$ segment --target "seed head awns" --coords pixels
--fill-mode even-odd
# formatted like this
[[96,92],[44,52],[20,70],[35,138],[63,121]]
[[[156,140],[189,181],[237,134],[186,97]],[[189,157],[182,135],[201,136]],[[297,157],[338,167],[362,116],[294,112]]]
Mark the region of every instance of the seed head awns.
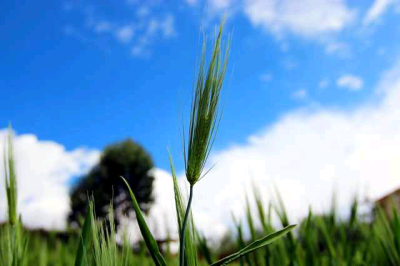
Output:
[[216,135],[221,115],[219,104],[220,100],[220,94],[226,70],[229,54],[229,47],[230,39],[229,37],[224,56],[222,56],[221,45],[222,32],[224,24],[224,19],[219,27],[219,32],[213,45],[212,57],[209,64],[207,72],[205,69],[206,41],[204,37],[200,64],[192,100],[190,121],[189,130],[189,137],[187,147],[184,142],[184,155],[186,176],[189,183],[193,185],[200,179],[214,140]]

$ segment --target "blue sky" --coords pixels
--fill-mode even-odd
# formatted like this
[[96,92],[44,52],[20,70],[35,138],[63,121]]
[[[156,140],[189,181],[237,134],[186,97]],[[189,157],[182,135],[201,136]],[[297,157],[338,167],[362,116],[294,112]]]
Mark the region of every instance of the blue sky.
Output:
[[[18,133],[32,133],[44,140],[51,139],[64,145],[68,149],[84,146],[100,149],[110,142],[132,137],[150,151],[158,167],[168,169],[166,147],[170,142],[175,156],[181,161],[179,135],[179,111],[188,109],[199,50],[199,34],[202,23],[209,37],[225,11],[230,15],[225,32],[233,31],[232,49],[225,86],[228,90],[220,133],[215,148],[220,149],[234,143],[242,143],[248,136],[276,120],[282,113],[308,103],[350,108],[371,95],[372,87],[377,81],[379,71],[387,67],[399,50],[396,45],[400,39],[399,16],[392,5],[369,25],[363,25],[363,19],[374,1],[365,1],[363,6],[338,1],[350,18],[338,18],[340,26],[317,30],[311,24],[297,30],[292,22],[273,22],[282,28],[273,33],[273,25],[254,24],[244,8],[251,2],[227,1],[194,2],[174,1],[169,3],[160,1],[102,1],[40,2],[7,2],[0,12],[3,19],[0,28],[4,34],[0,45],[3,52],[0,85],[3,97],[0,120],[4,128],[10,120]],[[361,90],[339,89],[336,81],[344,75],[354,75],[362,80]],[[152,25],[155,33],[150,33]]]
[[[10,121],[17,133],[15,141],[19,166],[21,212],[30,226],[63,228],[69,207],[68,192],[71,178],[81,175],[97,162],[100,150],[107,144],[130,137],[142,144],[152,154],[156,167],[156,211],[169,209],[164,205],[169,195],[163,194],[169,165],[166,147],[170,144],[179,174],[183,165],[179,128],[181,116],[188,117],[197,58],[201,49],[199,36],[201,27],[211,40],[214,29],[226,11],[228,15],[225,33],[233,32],[229,65],[225,82],[224,112],[217,140],[210,158],[210,165],[219,162],[210,174],[199,183],[194,208],[204,226],[223,233],[232,207],[239,216],[244,197],[243,189],[251,178],[263,185],[277,184],[295,217],[299,217],[307,211],[309,204],[318,208],[326,208],[333,186],[341,190],[340,204],[345,207],[358,188],[362,190],[360,195],[376,198],[400,185],[398,180],[400,153],[394,147],[400,147],[400,51],[397,44],[400,40],[400,3],[396,0],[351,1],[337,0],[213,0],[149,1],[129,0],[125,1],[76,1],[6,2],[0,11],[2,38],[0,48],[3,53],[0,65],[2,102],[0,116],[0,129],[5,129]],[[38,213],[55,219],[42,221]],[[0,218],[5,207],[4,201],[0,201]],[[207,208],[211,205],[217,208],[213,211]]]

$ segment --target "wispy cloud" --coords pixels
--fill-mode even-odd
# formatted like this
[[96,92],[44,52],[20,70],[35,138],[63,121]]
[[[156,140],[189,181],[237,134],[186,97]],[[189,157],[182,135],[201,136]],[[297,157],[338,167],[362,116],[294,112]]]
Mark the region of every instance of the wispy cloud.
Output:
[[152,1],[140,4],[139,1],[126,1],[128,5],[136,10],[136,15],[129,18],[121,18],[121,21],[108,19],[98,15],[97,6],[84,6],[80,5],[79,8],[74,8],[74,11],[81,12],[84,16],[83,24],[78,32],[77,27],[70,27],[66,32],[67,35],[74,36],[81,40],[86,40],[91,39],[98,40],[112,36],[122,45],[129,46],[131,54],[137,56],[148,57],[151,53],[152,46],[155,42],[160,40],[160,37],[167,39],[177,36],[177,32],[176,28],[174,15],[170,13],[161,12],[156,12],[159,3]]
[[299,1],[285,0],[281,1],[275,0],[271,1],[257,0],[245,1],[244,11],[254,26],[259,26],[270,32],[280,38],[289,33],[309,38],[317,38],[322,34],[327,34],[340,31],[353,21],[356,15],[355,11],[346,6],[345,1],[335,0],[329,0],[323,1],[313,0]]
[[397,2],[396,0],[375,0],[374,2],[367,12],[363,20],[363,24],[366,26],[371,24],[379,20],[382,15],[388,10],[391,5]]
[[352,91],[358,91],[362,89],[363,85],[363,80],[358,76],[347,74],[349,75],[344,75],[340,77],[337,81],[337,86],[342,88],[346,88]]
[[149,57],[151,53],[149,47],[154,40],[157,33],[161,33],[165,38],[169,38],[173,37],[177,35],[176,31],[174,27],[174,18],[172,14],[167,14],[164,19],[152,19],[149,21],[145,30],[137,40],[131,48],[131,54],[136,57]]
[[325,51],[328,54],[336,54],[343,57],[347,57],[351,56],[351,50],[349,44],[342,42],[334,41],[330,41],[326,44]]
[[168,14],[165,18],[165,19],[160,22],[160,27],[165,37],[172,37],[177,35],[177,33],[174,24],[175,26],[175,20],[173,15],[172,14]]
[[124,43],[128,43],[131,41],[134,34],[134,30],[132,26],[128,25],[126,25],[116,31],[116,36],[118,40]]
[[145,34],[144,36],[140,36],[142,37],[138,39],[136,44],[135,45],[131,47],[131,55],[135,56],[136,57],[146,57],[150,56],[150,51],[147,50],[147,48],[149,41],[149,36],[148,38]]

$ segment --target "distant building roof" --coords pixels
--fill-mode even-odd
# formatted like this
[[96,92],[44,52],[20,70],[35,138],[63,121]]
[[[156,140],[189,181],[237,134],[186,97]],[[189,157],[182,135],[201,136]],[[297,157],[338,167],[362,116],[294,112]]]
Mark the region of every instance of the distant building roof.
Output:
[[400,194],[400,188],[397,188],[397,189],[389,193],[375,201],[377,203],[382,203],[388,199],[392,196],[396,194]]

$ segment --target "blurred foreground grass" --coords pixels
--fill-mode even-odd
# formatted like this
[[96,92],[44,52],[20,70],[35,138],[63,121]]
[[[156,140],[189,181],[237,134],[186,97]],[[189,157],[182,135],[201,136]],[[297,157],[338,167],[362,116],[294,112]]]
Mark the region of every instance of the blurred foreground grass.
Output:
[[[305,217],[296,230],[266,247],[246,256],[235,263],[237,265],[262,266],[273,265],[305,265],[328,265],[400,265],[400,222],[397,209],[393,208],[391,218],[382,210],[377,207],[372,218],[366,219],[358,215],[358,202],[354,201],[351,209],[350,216],[346,219],[340,219],[335,208],[322,214],[314,215],[310,209],[309,216]],[[265,205],[260,199],[258,193],[254,193],[254,198],[257,206],[255,210],[247,206],[247,215],[245,221],[236,221],[236,229],[220,241],[219,245],[209,245],[207,241],[201,234],[197,234],[196,243],[200,259],[197,265],[207,265],[221,257],[243,247],[255,239],[274,231],[289,223],[287,215],[281,202],[275,206],[271,204]],[[78,232],[62,233],[24,230],[24,233],[29,239],[26,255],[26,265],[49,266],[74,266],[79,237]],[[127,253],[129,265],[155,265],[142,242],[140,249],[130,249]],[[179,265],[179,257],[175,254],[169,254],[166,247],[163,252],[168,265]],[[278,214],[280,224],[272,223],[273,214]],[[5,236],[4,224],[0,229],[0,235]],[[118,247],[118,252],[122,253],[122,247]]]

